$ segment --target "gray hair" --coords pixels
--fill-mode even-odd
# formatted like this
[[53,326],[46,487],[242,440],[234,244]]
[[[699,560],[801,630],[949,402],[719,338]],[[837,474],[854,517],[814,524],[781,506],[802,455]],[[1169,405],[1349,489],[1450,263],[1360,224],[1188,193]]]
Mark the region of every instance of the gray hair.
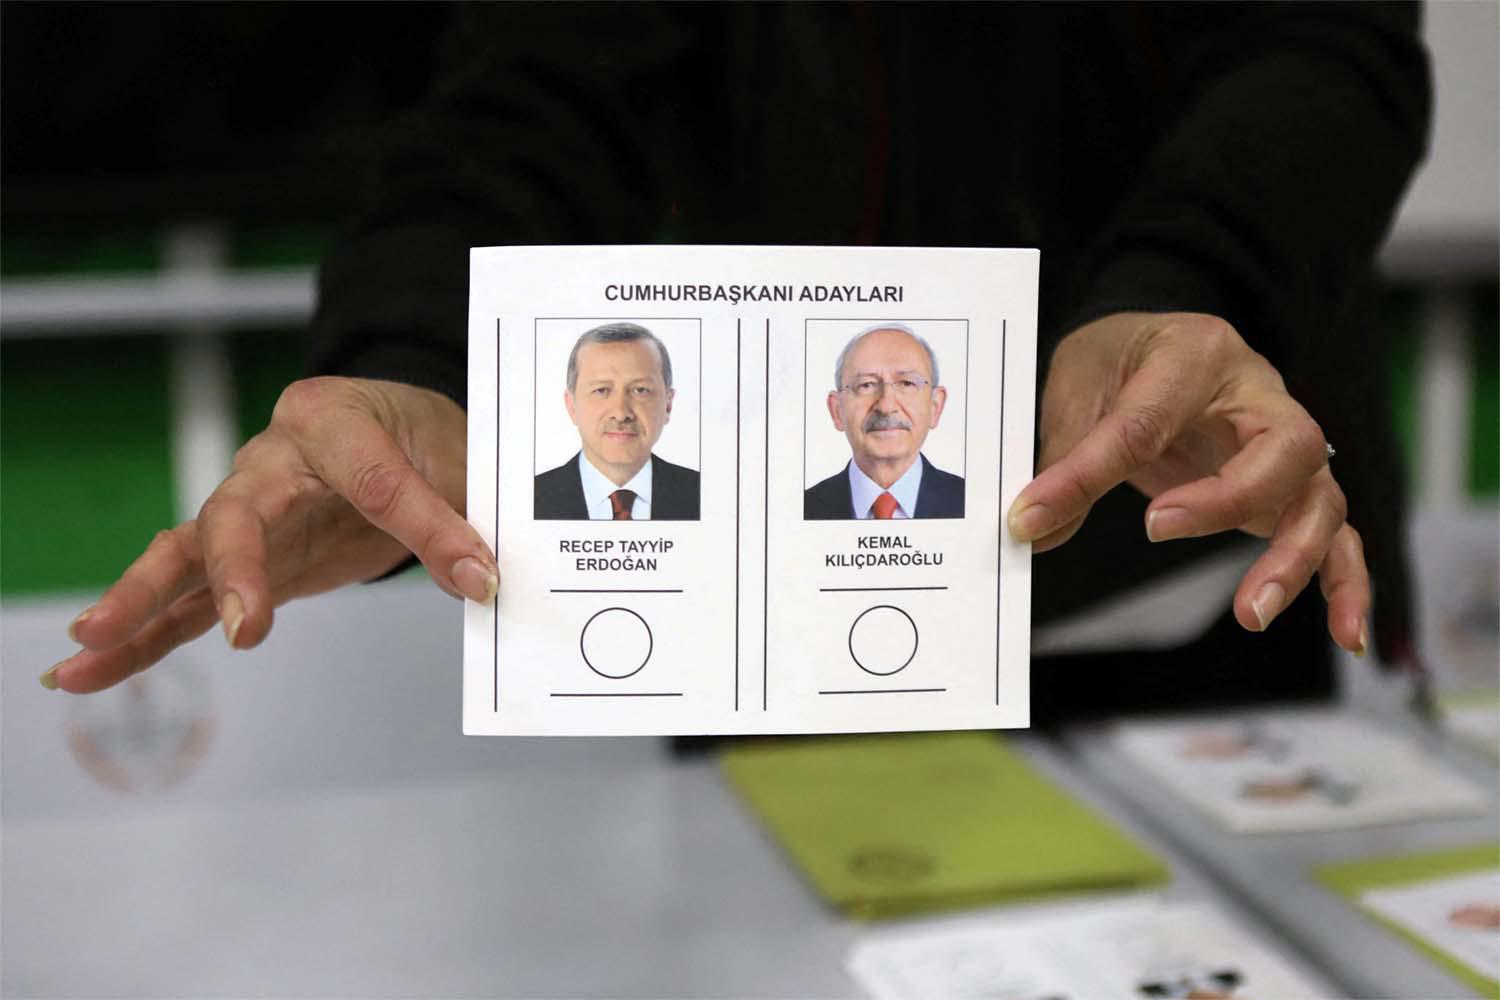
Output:
[[581,335],[575,343],[569,356],[567,368],[567,388],[570,393],[576,390],[577,374],[577,357],[581,348],[587,344],[596,344],[647,341],[655,346],[661,362],[661,372],[666,388],[671,391],[673,382],[672,369],[669,353],[661,340],[645,327],[630,322],[613,322],[590,329]]
[[913,338],[926,352],[929,362],[932,386],[941,385],[938,362],[934,351],[928,342],[907,325],[894,322],[886,322],[869,327],[854,336],[843,348],[837,358],[834,371],[834,389],[842,389],[843,370],[848,356],[858,343],[871,334],[881,331],[890,330],[902,332]]

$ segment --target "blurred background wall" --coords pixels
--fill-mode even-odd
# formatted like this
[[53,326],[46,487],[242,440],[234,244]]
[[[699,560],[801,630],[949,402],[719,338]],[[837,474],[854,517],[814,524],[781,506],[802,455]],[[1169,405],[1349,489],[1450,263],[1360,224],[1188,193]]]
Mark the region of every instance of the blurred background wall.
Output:
[[[382,124],[421,97],[437,59],[449,5],[181,4],[149,5],[7,4],[0,11],[0,143],[0,513],[0,595],[9,598],[89,591],[109,582],[157,529],[190,514],[223,475],[235,447],[265,424],[277,392],[302,369],[301,325],[312,305],[312,267],[356,204]],[[1497,268],[1500,264],[1500,143],[1497,139],[1497,4],[1441,2],[1428,8],[1427,34],[1435,59],[1437,109],[1433,151],[1411,191],[1382,259],[1394,350],[1388,368],[1418,507],[1491,504],[1500,493],[1497,386]]]

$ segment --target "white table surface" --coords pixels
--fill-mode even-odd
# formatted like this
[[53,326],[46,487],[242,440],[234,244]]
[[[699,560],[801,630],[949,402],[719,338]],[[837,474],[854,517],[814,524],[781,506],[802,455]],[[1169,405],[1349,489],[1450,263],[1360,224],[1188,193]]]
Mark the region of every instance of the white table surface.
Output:
[[[468,739],[459,734],[459,607],[421,579],[359,588],[282,609],[271,639],[258,652],[230,653],[215,633],[179,654],[168,668],[196,678],[201,697],[187,709],[213,721],[216,732],[203,759],[173,787],[132,793],[106,788],[87,774],[68,747],[67,731],[121,710],[129,693],[109,703],[43,691],[34,676],[70,648],[63,631],[79,602],[8,602],[0,615],[3,835],[0,841],[0,993],[11,996],[850,996],[857,992],[842,963],[862,929],[823,906],[705,758],[673,759],[659,739]],[[1247,913],[1134,819],[1120,822],[1173,865],[1172,899],[1209,899],[1253,927]],[[1041,740],[1027,739],[1025,752],[1063,786],[1119,818],[1124,811]]]

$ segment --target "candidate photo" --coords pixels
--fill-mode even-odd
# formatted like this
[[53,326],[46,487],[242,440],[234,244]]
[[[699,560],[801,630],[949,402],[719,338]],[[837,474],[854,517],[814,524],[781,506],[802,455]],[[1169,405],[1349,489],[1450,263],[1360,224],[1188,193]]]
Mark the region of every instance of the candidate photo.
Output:
[[[826,403],[833,430],[845,435],[851,456],[845,466],[804,491],[804,518],[808,520],[959,518],[964,516],[964,478],[936,467],[922,452],[930,433],[938,430],[948,395],[941,382],[938,358],[931,345],[908,326],[892,322],[868,327],[849,339],[834,364],[834,388],[827,393]],[[807,433],[819,433],[813,425]]]
[[662,459],[653,452],[671,419],[674,397],[672,362],[666,345],[645,326],[628,322],[612,322],[587,330],[576,340],[568,357],[563,404],[579,438],[579,450],[569,461],[534,477],[534,518],[538,520],[699,520],[700,472]]

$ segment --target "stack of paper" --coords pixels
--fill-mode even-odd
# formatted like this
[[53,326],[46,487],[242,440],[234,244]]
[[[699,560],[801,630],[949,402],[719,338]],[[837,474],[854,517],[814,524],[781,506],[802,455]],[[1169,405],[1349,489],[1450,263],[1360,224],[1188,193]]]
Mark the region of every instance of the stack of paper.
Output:
[[931,1000],[938,997],[1001,1000],[1059,1000],[1102,997],[1307,997],[1329,995],[1300,975],[1272,951],[1238,929],[1217,911],[1205,904],[1167,904],[1140,897],[946,922],[942,926],[877,934],[855,947],[848,962],[852,974],[869,993],[882,1000]]
[[1487,996],[1500,995],[1500,842],[1471,848],[1365,860],[1319,868],[1319,879],[1401,934],[1431,958]]
[[737,747],[723,755],[723,768],[735,787],[772,830],[819,892],[830,902],[856,916],[873,917],[1059,893],[1163,883],[1168,873],[1163,864],[1106,821],[1050,783],[990,733],[958,733],[803,740]]
[[1481,788],[1444,770],[1439,762],[1412,744],[1347,714],[1331,710],[1289,710],[1200,719],[1121,724],[1113,735],[1116,748],[1234,833],[1255,833],[1337,829],[1430,817],[1482,813],[1488,801]]
[[1500,557],[1496,541],[1500,534],[1500,511],[1491,506],[1462,509],[1432,509],[1418,512],[1412,519],[1410,548],[1415,562],[1419,646],[1440,690],[1452,692],[1492,691],[1497,687],[1496,665],[1500,660]]
[[1443,697],[1441,702],[1444,724],[1450,732],[1461,740],[1500,758],[1500,691],[1465,695],[1452,695]]

